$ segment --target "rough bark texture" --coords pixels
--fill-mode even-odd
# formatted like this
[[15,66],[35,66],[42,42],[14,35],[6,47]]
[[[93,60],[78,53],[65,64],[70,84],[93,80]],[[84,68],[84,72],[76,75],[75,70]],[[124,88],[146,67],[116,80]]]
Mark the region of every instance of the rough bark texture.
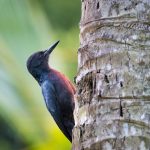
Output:
[[77,86],[76,103],[74,115],[76,124],[73,133],[73,150],[113,150],[111,149],[120,150],[150,150],[150,0],[82,0],[82,14],[80,24],[80,47],[78,51],[78,74],[76,80]]

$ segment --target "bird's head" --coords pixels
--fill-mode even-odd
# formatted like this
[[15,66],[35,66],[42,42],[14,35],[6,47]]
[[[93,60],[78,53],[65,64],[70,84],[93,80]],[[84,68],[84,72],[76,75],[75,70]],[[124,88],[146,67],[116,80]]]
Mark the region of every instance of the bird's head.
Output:
[[41,73],[47,72],[49,69],[48,62],[49,56],[54,49],[57,45],[60,42],[58,41],[55,43],[46,50],[37,52],[33,54],[28,58],[27,63],[27,68],[28,70],[37,81],[38,79],[39,77],[40,79]]

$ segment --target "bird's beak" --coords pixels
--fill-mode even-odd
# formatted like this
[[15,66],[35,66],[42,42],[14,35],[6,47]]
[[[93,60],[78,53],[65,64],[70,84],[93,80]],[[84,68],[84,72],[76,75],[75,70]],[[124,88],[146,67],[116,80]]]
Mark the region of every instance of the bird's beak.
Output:
[[56,43],[55,43],[51,46],[49,46],[51,47],[47,49],[44,54],[46,56],[50,56],[48,55],[52,52],[59,42],[58,40]]

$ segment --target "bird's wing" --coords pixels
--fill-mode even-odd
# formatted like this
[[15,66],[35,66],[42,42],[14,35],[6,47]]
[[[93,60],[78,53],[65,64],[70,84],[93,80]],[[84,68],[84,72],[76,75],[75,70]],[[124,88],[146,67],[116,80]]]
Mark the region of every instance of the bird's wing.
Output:
[[64,134],[69,140],[70,141],[72,141],[72,135],[70,135],[70,133],[65,126],[65,124],[63,123],[65,123],[62,117],[60,106],[60,104],[59,104],[55,90],[55,88],[52,83],[46,81],[41,85],[42,91],[42,93],[44,97],[46,105],[53,118],[57,124],[58,126]]

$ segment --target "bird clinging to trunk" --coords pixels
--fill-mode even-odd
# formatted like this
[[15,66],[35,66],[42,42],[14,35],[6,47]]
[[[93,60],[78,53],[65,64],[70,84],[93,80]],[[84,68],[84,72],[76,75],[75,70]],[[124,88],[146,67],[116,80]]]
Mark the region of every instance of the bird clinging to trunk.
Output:
[[33,54],[28,58],[27,63],[27,68],[30,73],[35,79],[39,84],[41,87],[43,96],[48,110],[51,114],[56,123],[60,129],[69,140],[71,143],[72,139],[72,130],[74,126],[74,120],[73,116],[74,106],[74,99],[75,89],[71,82],[61,73],[50,67],[48,63],[49,57],[49,56],[59,42],[59,41],[46,50],[37,52]]

